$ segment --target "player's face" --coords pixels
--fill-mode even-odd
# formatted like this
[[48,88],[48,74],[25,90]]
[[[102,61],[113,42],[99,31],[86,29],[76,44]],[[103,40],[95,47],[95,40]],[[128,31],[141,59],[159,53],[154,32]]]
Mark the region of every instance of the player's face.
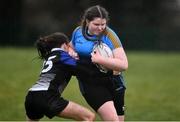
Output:
[[95,18],[94,20],[87,22],[88,30],[90,34],[94,35],[98,35],[102,33],[106,27],[106,19],[104,19],[97,17],[99,18]]

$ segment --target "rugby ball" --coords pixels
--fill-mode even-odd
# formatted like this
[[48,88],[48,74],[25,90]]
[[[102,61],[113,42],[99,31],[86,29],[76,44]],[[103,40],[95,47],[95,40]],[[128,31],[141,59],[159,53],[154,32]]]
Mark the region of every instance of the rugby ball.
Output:
[[[100,42],[102,43],[99,43],[95,44],[93,48],[93,52],[98,51],[100,55],[104,56],[105,57],[109,57],[113,58],[113,52],[112,51],[107,44]],[[98,64],[95,65],[100,69],[98,70],[102,71],[100,72],[107,73],[109,69],[102,65]]]

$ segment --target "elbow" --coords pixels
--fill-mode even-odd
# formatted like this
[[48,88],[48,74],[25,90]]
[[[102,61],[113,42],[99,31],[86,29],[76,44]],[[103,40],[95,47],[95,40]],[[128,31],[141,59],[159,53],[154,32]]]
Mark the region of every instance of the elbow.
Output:
[[128,62],[126,62],[126,64],[125,62],[121,68],[120,67],[121,71],[126,71],[128,68]]
[[126,71],[128,68],[128,64],[124,64],[123,66],[120,66],[112,70],[114,70],[119,72]]
[[126,59],[124,63],[124,70],[127,70],[128,68],[128,60]]
[[128,68],[128,64],[127,62],[124,66],[124,70],[127,70]]

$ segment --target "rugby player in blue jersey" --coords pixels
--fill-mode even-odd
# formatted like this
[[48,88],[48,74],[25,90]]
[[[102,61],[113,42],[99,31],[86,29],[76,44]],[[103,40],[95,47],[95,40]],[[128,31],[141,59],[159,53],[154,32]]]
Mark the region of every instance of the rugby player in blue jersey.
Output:
[[29,90],[25,100],[25,106],[27,118],[28,121],[37,121],[41,119],[44,115],[50,118],[52,118],[55,116],[77,120],[86,121],[93,121],[95,118],[95,114],[86,108],[78,104],[71,101],[69,101],[61,97],[61,95],[63,91],[67,85],[72,75],[77,75],[78,73],[85,72],[86,68],[81,67],[81,63],[79,62],[68,54],[69,45],[69,41],[67,36],[62,33],[58,32],[41,38],[37,40],[36,45],[40,58],[44,60],[43,68],[42,69],[38,80],[37,81]]
[[[87,62],[86,66],[89,66],[89,70],[94,71],[96,75],[92,77],[85,72],[78,75],[77,78],[79,82],[82,94],[86,100],[89,105],[99,114],[102,120],[109,121],[124,121],[124,99],[125,89],[124,80],[122,75],[122,71],[126,70],[128,67],[128,61],[124,50],[120,40],[113,30],[108,27],[107,25],[109,18],[108,13],[105,8],[98,5],[97,6],[93,6],[87,9],[86,10],[82,18],[81,26],[77,27],[73,32],[71,42],[71,46],[78,55],[80,60]],[[113,52],[114,58],[109,58],[101,56],[98,52],[94,53],[92,52],[94,45],[99,42],[102,42],[106,44],[110,47]],[[97,68],[95,65],[95,63],[102,65],[112,70],[114,74],[110,73],[105,73],[97,72]],[[73,49],[70,54],[73,56],[74,52],[73,53]]]

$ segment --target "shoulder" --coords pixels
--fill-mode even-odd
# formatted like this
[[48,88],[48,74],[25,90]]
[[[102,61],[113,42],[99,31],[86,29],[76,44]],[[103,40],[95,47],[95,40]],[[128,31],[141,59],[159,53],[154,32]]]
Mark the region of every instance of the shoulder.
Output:
[[70,56],[68,52],[64,51],[60,50],[62,51],[59,51],[57,52],[59,56],[58,55],[58,60],[61,62],[58,62],[64,64],[69,65],[74,65],[72,66],[76,65],[76,60],[72,57]]
[[115,48],[121,47],[122,45],[120,40],[116,33],[111,29],[112,28],[107,27],[104,33],[105,33],[106,36],[108,40],[110,40],[112,44],[113,44]]
[[105,35],[111,39],[115,39],[119,40],[119,37],[117,35],[111,28],[107,27],[105,31]]
[[82,28],[83,27],[79,26],[75,28],[73,32],[75,34],[76,33],[80,33],[82,29]]
[[82,28],[83,27],[79,26],[75,28],[72,34],[72,39],[70,40],[74,40],[78,37],[82,35]]

